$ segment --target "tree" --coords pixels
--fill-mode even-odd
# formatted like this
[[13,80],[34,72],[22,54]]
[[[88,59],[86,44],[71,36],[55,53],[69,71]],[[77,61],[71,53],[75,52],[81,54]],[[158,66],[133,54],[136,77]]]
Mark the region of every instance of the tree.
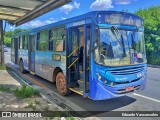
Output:
[[14,34],[25,31],[25,29],[16,29],[13,31],[9,31],[5,32],[4,39],[4,44],[9,47],[11,42],[11,36]]
[[149,64],[156,64],[160,65],[160,7],[156,6],[152,7],[151,7],[147,9],[140,9],[136,12],[135,13],[140,16],[144,19],[145,35],[146,46],[147,58]]

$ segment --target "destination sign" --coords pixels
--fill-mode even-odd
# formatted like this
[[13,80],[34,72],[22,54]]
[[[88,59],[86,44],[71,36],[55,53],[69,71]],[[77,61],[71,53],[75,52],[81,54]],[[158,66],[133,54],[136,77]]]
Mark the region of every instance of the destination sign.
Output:
[[111,14],[99,14],[97,20],[98,23],[102,23],[105,24],[103,23],[112,24],[120,24],[127,25],[131,25],[139,27],[143,27],[143,20],[138,17],[134,16],[135,15],[125,14],[120,14],[116,13],[115,15],[115,13],[113,14],[109,13]]
[[85,20],[81,20],[81,21],[74,22],[72,26],[76,26],[83,25],[85,24]]

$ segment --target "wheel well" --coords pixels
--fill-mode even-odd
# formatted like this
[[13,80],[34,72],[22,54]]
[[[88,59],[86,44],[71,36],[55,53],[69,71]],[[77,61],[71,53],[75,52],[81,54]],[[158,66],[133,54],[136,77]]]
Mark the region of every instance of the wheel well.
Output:
[[56,82],[56,75],[60,72],[64,73],[63,72],[62,69],[58,67],[56,67],[53,73],[53,82]]

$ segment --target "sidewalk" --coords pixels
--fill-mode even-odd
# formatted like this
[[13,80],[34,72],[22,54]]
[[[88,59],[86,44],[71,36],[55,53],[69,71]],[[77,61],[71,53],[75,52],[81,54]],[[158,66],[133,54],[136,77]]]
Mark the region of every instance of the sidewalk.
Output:
[[[47,111],[62,111],[62,109],[58,106],[55,104],[51,103],[46,99],[45,99],[40,96],[34,96],[26,98],[22,98],[16,97],[14,91],[13,93],[13,89],[15,89],[21,86],[22,82],[24,84],[14,73],[14,71],[10,70],[0,70],[0,111],[42,111],[46,112]],[[37,118],[37,120],[41,120],[45,118]],[[7,89],[8,88],[12,91],[7,91]],[[28,120],[32,120],[36,118],[32,118]],[[3,118],[6,120],[8,119]],[[16,119],[17,120],[17,116]]]
[[18,81],[14,78],[17,76],[14,75],[12,70],[0,70],[0,85],[2,86],[13,87],[17,87],[21,85],[20,82],[21,81]]
[[147,64],[148,67],[156,68],[160,68],[160,66],[156,65]]

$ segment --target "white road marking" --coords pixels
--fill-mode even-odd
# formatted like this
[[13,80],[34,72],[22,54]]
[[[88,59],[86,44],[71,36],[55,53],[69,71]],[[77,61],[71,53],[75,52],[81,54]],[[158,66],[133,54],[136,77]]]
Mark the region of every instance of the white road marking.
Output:
[[13,74],[24,82],[25,84],[31,86],[21,78],[14,72],[12,71]]
[[132,94],[136,96],[137,96],[151,100],[156,102],[160,103],[160,100],[155,99],[150,97],[145,96],[135,93]]

